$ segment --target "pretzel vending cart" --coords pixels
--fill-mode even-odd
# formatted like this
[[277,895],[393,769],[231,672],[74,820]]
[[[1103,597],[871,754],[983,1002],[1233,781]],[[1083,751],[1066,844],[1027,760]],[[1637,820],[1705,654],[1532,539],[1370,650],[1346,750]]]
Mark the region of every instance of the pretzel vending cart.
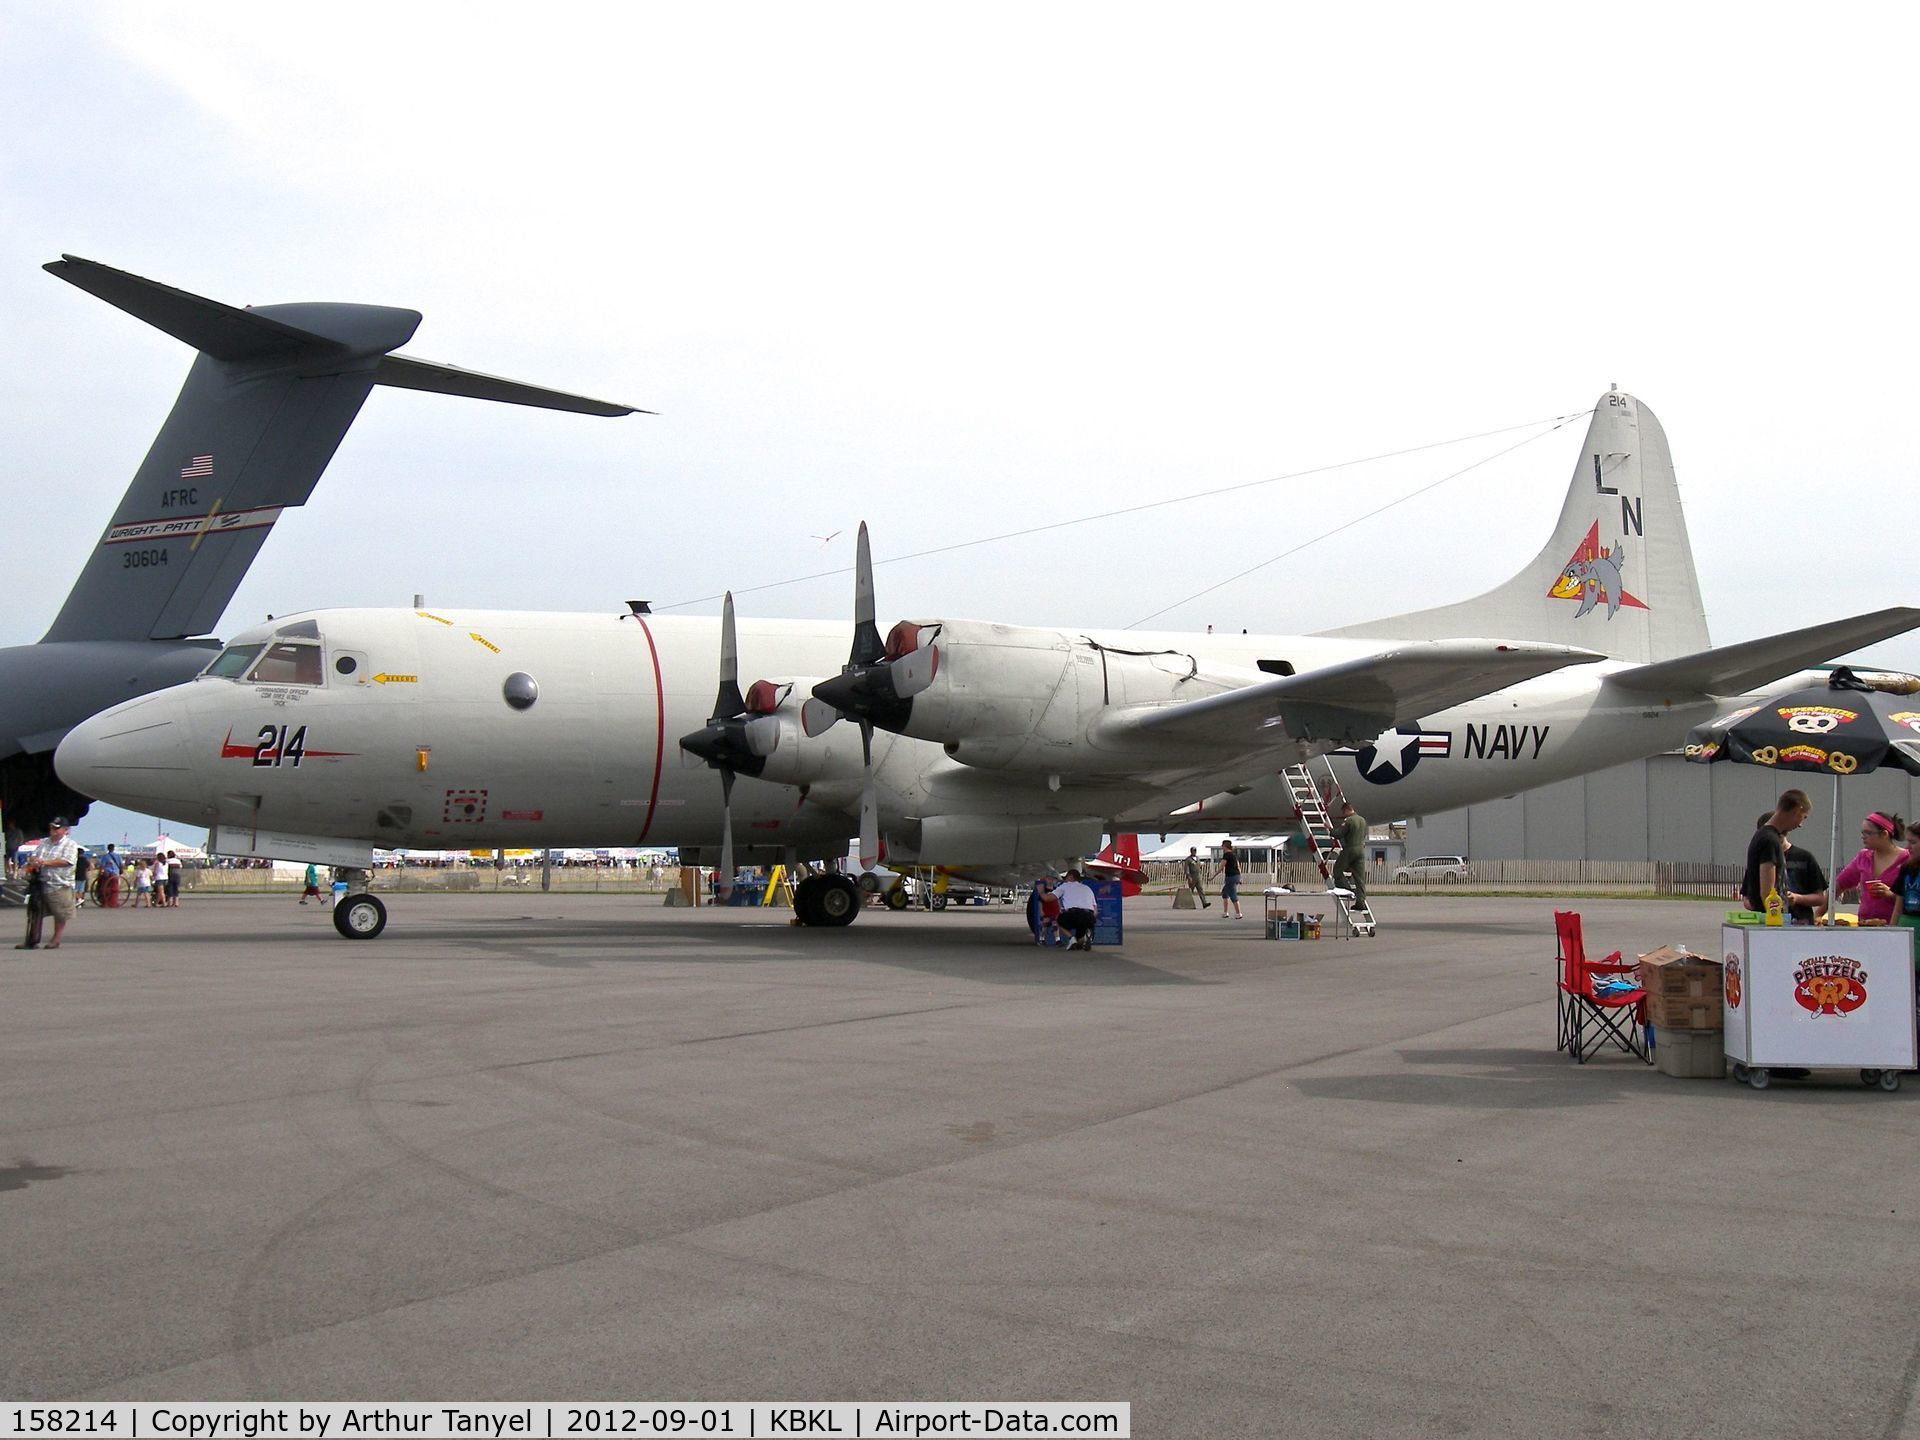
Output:
[[1920,1068],[1917,1052],[1913,930],[1902,928],[1723,926],[1724,1045],[1733,1078],[1764,1090],[1776,1068],[1857,1068],[1862,1082],[1891,1091],[1899,1088],[1901,1072]]

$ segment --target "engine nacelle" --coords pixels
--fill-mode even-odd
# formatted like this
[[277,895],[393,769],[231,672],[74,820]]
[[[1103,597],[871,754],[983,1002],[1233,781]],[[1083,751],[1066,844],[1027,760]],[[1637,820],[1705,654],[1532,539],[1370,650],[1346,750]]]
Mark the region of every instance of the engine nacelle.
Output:
[[[930,683],[913,695],[905,722],[892,727],[906,735],[939,743],[953,759],[976,767],[1069,773],[1110,767],[1117,754],[1096,744],[1094,727],[1101,718],[1122,707],[1165,704],[1216,693],[1244,682],[1238,678],[1202,676],[1194,656],[1180,651],[1139,652],[1116,649],[1071,632],[968,621],[938,624],[938,660]],[[919,622],[920,631],[932,630],[934,622]]]
[[748,714],[772,717],[778,724],[777,741],[757,778],[770,782],[804,788],[824,782],[848,782],[858,786],[862,771],[862,753],[858,729],[841,725],[815,737],[807,734],[801,720],[801,709],[815,682],[814,678],[786,678],[755,681],[744,694]]
[[936,643],[939,659],[931,682],[911,699],[911,713],[899,732],[950,747],[967,740],[982,745],[994,741],[1069,740],[1077,728],[1079,705],[1074,675],[1075,659],[1070,639],[1062,632],[981,622],[942,622]]

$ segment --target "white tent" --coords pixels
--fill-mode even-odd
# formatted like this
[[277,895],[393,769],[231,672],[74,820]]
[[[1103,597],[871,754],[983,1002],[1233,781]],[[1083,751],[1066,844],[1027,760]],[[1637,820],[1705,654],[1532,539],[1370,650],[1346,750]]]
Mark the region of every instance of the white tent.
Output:
[[155,837],[149,846],[135,847],[141,853],[150,852],[162,855],[171,852],[184,860],[201,859],[206,857],[207,852],[203,849],[163,833]]
[[1184,860],[1190,847],[1197,848],[1202,859],[1210,863],[1222,841],[1231,838],[1228,832],[1194,833],[1175,836],[1163,846],[1140,857],[1142,862],[1168,862]]

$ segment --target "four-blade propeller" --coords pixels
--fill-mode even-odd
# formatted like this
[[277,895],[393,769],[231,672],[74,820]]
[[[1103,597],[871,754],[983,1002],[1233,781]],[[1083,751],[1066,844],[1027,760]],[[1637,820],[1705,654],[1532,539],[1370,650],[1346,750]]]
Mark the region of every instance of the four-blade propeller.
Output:
[[912,697],[929,687],[938,671],[937,627],[900,622],[883,642],[875,622],[874,589],[868,529],[863,521],[858,531],[855,596],[855,630],[849,659],[839,675],[815,684],[812,699],[803,709],[803,729],[816,736],[841,717],[858,722],[861,734],[863,761],[859,856],[862,869],[871,868],[879,859],[877,808],[871,742],[875,727],[898,731],[910,718]]
[[712,713],[704,729],[682,737],[679,745],[720,772],[723,795],[723,837],[718,891],[723,899],[731,894],[734,878],[731,795],[736,774],[759,775],[778,744],[779,726],[774,716],[751,713],[739,687],[734,612],[730,591],[723,603],[719,684]]

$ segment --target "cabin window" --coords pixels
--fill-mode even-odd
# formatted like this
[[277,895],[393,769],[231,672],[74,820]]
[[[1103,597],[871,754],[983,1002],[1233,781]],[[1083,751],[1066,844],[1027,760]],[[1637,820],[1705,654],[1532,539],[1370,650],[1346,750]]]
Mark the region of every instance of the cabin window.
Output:
[[231,645],[222,650],[212,663],[202,672],[204,676],[219,678],[238,679],[264,648],[261,644],[246,645]]
[[252,683],[309,686],[320,686],[323,680],[321,650],[317,644],[283,642],[270,645],[256,664],[248,678]]

